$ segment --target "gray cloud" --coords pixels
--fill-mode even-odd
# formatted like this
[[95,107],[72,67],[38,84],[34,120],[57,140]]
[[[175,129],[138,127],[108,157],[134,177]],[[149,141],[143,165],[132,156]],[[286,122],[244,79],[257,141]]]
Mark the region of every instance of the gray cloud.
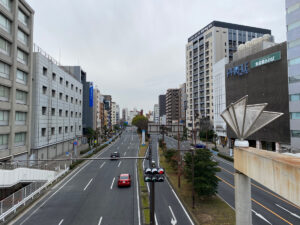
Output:
[[130,108],[137,107],[146,110],[152,109],[154,104],[158,102],[158,95],[164,93],[167,88],[175,88],[185,81],[185,46],[187,38],[213,20],[217,20],[271,29],[277,42],[286,41],[285,18],[285,6],[282,0],[249,1],[227,0],[206,1],[202,0],[72,0],[53,0],[49,1],[33,0],[27,0],[35,11],[34,41],[52,56],[61,60],[61,64],[70,65],[80,64],[87,71],[88,79],[95,82],[102,93],[112,95],[114,100],[122,107],[126,106]]

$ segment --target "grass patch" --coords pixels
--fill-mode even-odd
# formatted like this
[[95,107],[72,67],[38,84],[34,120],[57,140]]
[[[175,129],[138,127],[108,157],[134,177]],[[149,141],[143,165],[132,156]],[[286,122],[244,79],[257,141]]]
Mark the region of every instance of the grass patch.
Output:
[[[141,201],[141,206],[145,223],[146,224],[150,224],[150,212],[149,197],[146,184],[144,181],[143,170],[142,164],[143,160],[138,160],[138,172],[139,182]],[[141,144],[139,152],[139,157],[144,157],[146,153],[148,145],[148,143],[147,142],[145,146],[142,146]]]
[[192,184],[187,182],[187,181],[182,174],[181,179],[181,189],[178,188],[178,184],[177,169],[174,170],[168,162],[165,159],[162,153],[161,148],[159,152],[160,156],[160,162],[161,166],[165,168],[166,174],[173,187],[181,200],[188,210],[192,216],[196,224],[207,225],[231,225],[235,224],[235,211],[219,198],[215,196],[209,199],[201,199],[196,194],[195,201],[195,209],[192,208]]

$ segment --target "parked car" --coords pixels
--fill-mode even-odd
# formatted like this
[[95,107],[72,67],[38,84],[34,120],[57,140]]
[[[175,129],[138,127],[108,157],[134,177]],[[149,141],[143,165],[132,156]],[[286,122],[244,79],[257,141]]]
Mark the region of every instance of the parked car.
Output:
[[111,157],[110,155],[111,159],[112,160],[116,160],[120,158],[120,156],[119,152],[115,152],[111,153]]
[[120,176],[118,178],[118,187],[127,186],[131,186],[131,179],[130,174],[120,174]]
[[195,147],[198,148],[205,149],[206,147],[206,145],[202,144],[196,144]]

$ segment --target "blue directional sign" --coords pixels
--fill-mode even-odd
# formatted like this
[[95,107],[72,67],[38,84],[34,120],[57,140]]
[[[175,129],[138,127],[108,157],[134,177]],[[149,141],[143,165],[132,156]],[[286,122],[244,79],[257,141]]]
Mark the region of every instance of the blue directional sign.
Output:
[[89,89],[89,107],[93,107],[93,84],[91,81]]

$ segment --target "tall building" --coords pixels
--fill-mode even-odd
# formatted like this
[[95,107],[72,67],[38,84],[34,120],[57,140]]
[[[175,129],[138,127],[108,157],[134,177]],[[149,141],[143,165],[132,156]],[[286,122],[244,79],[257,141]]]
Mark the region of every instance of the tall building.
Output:
[[153,121],[158,124],[159,122],[159,105],[157,104],[154,105],[153,117]]
[[286,12],[287,34],[287,55],[288,63],[289,97],[290,123],[291,142],[291,146],[292,150],[296,151],[300,151],[300,0],[286,0]]
[[93,106],[94,104],[93,111],[93,127],[91,127],[95,130],[101,130],[101,125],[100,108],[100,104],[101,96],[100,91],[96,86],[93,91]]
[[238,45],[243,44],[251,39],[263,36],[263,34],[271,34],[270,30],[246,26],[216,21],[214,21],[190,37],[186,46],[186,76],[187,104],[187,127],[191,130],[193,126],[192,123],[196,121],[196,119],[209,117],[210,120],[213,121],[213,88],[212,69],[214,64],[225,57],[228,57],[230,62],[233,58],[233,54],[237,49]]
[[120,108],[118,104],[116,106],[116,124],[120,124]]
[[82,98],[83,88],[82,84],[78,78],[68,73],[57,65],[55,61],[39,48],[39,51],[33,53],[33,67],[32,100],[32,113],[31,136],[31,148],[35,159],[51,159],[73,149],[73,142],[76,141],[80,146],[82,135],[82,109],[83,105]]
[[166,115],[166,95],[159,95],[159,116],[161,117],[165,115]]
[[108,129],[112,128],[112,99],[111,95],[103,95],[104,99],[104,110],[106,111],[105,115],[106,113],[106,125]]
[[114,102],[112,102],[111,113],[111,120],[112,126],[116,125],[117,124],[116,113],[116,103]]
[[122,108],[122,120],[125,121],[123,122],[128,121],[128,108],[124,108],[123,110]]
[[181,108],[180,116],[180,120],[182,124],[186,125],[186,118],[187,102],[186,85],[186,83],[182,83],[184,84],[181,84],[179,90],[180,88],[180,110]]
[[31,124],[32,68],[33,31],[33,26],[34,10],[23,0],[17,0],[13,1],[7,0],[0,0],[0,15],[1,19],[0,28],[0,151],[0,160],[3,161],[11,158],[22,159],[26,159],[30,151],[31,140],[30,136]]
[[171,124],[176,123],[178,122],[179,114],[179,89],[168,89],[166,95],[166,120],[167,124]]

